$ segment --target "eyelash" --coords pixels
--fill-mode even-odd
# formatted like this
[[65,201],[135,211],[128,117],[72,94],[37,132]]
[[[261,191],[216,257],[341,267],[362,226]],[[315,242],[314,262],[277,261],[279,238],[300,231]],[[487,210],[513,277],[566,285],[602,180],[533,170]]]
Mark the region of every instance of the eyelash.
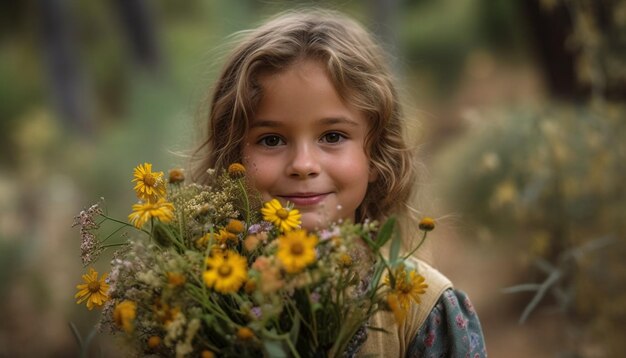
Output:
[[[320,140],[328,144],[336,144],[348,138],[345,134],[339,132],[333,131],[325,133],[321,136]],[[262,145],[270,148],[275,147],[279,145],[283,145],[285,142],[280,136],[276,135],[266,135],[257,142]],[[266,142],[270,139],[274,139],[280,142],[272,145],[270,145]],[[330,135],[338,137],[335,141],[329,141],[328,139]]]

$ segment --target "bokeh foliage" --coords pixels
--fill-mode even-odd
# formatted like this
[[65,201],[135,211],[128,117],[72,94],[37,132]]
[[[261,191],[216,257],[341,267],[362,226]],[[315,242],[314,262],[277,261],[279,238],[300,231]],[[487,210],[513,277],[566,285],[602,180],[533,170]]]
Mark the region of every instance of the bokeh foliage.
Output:
[[549,14],[561,11],[569,15],[570,27],[562,46],[572,59],[577,89],[570,98],[560,93],[552,93],[559,100],[546,101],[533,105],[491,108],[482,111],[464,137],[445,150],[438,162],[445,168],[439,175],[455,210],[464,214],[469,222],[473,222],[476,236],[485,238],[490,242],[515,241],[527,263],[527,274],[520,278],[521,283],[504,291],[513,294],[528,292],[526,307],[520,307],[521,321],[529,323],[538,312],[547,307],[556,307],[567,323],[561,335],[568,338],[561,349],[564,354],[604,356],[617,356],[626,349],[626,343],[618,334],[626,317],[626,264],[623,259],[626,249],[626,108],[624,102],[624,36],[626,28],[626,6],[623,2],[574,0],[570,1],[540,1],[541,10]]

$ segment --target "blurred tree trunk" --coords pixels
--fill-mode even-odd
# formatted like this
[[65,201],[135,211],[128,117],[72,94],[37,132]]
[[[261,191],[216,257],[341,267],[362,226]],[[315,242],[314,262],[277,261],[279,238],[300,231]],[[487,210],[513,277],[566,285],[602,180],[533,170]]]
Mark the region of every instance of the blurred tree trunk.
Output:
[[94,127],[94,119],[89,92],[83,74],[80,69],[80,63],[72,34],[73,30],[73,22],[68,9],[68,2],[59,0],[39,0],[40,33],[41,47],[43,54],[43,59],[49,78],[53,100],[62,121],[69,127],[84,135],[91,133]]
[[626,100],[626,56],[624,52],[626,45],[626,21],[623,14],[626,10],[626,6],[619,0],[556,0],[552,2],[537,0],[520,0],[526,15],[537,57],[545,73],[549,89],[554,97],[567,100],[581,100],[593,97],[619,101]]
[[152,70],[157,70],[161,61],[157,38],[157,33],[154,21],[149,7],[144,0],[114,0],[113,4],[117,13],[121,20],[121,24],[123,28],[130,46],[134,58],[139,64]]
[[541,3],[541,0],[520,0],[522,4],[528,23],[535,54],[544,72],[548,87],[551,93],[555,97],[568,100],[579,100],[586,97],[588,92],[577,83],[575,68],[575,53],[566,49],[566,39],[571,35],[573,26],[568,12],[564,5],[558,4],[548,11]]

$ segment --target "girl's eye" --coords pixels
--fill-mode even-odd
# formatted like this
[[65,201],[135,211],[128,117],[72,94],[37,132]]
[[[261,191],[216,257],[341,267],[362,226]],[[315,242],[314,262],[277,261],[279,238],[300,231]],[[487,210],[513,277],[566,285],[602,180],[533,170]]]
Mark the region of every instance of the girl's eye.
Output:
[[278,136],[274,135],[269,135],[267,136],[262,138],[259,142],[263,145],[270,147],[274,147],[280,145],[284,143],[282,139]]
[[340,133],[336,132],[330,132],[323,135],[322,140],[327,143],[337,143],[345,139],[345,136]]

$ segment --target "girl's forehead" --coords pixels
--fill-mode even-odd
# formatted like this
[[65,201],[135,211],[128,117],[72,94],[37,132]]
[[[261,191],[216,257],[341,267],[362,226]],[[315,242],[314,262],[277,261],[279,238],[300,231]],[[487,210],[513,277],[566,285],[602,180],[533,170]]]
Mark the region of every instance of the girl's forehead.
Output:
[[337,125],[344,124],[348,126],[367,126],[368,122],[360,111],[342,98],[327,77],[318,72],[311,71],[305,68],[302,72],[298,69],[286,72],[280,76],[268,77],[263,81],[263,91],[251,118],[250,127],[275,127],[302,124],[300,125]]

